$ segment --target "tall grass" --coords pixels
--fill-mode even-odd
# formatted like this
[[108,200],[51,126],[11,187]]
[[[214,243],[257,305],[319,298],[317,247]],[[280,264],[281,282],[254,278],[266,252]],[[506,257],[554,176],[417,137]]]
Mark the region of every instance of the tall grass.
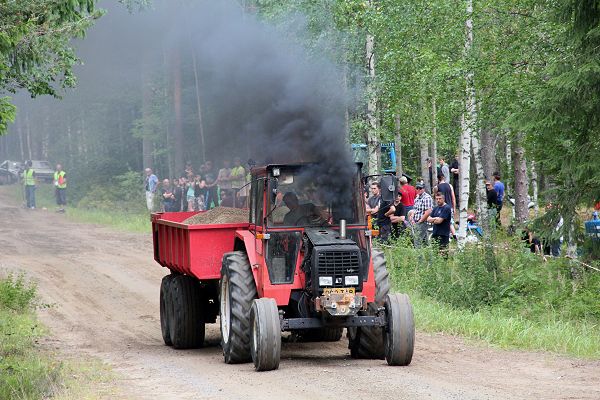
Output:
[[409,293],[414,302],[418,328],[429,331],[449,333],[482,340],[488,343],[502,347],[541,350],[587,358],[600,358],[600,274],[594,271],[585,271],[565,259],[550,259],[546,262],[523,249],[519,242],[505,238],[501,245],[483,245],[469,246],[461,251],[453,251],[447,260],[439,256],[435,248],[415,249],[406,243],[400,242],[386,250],[391,275],[397,290]]
[[38,399],[50,397],[57,386],[60,379],[60,365],[41,354],[35,347],[36,340],[44,333],[43,329],[38,323],[33,312],[35,296],[35,286],[26,282],[22,276],[15,277],[10,275],[0,279],[0,399]]

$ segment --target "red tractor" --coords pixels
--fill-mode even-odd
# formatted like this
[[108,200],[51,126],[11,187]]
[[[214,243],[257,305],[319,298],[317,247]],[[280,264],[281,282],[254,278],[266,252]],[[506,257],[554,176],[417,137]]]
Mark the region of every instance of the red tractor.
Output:
[[[307,341],[336,341],[342,338],[343,328],[347,328],[351,357],[358,358],[386,359],[389,365],[408,365],[412,359],[415,333],[412,307],[407,295],[391,293],[385,258],[382,252],[372,247],[372,238],[375,233],[366,222],[360,165],[348,184],[352,190],[350,204],[327,200],[309,178],[310,165],[270,165],[252,170],[248,220],[235,223],[192,225],[181,223],[196,212],[162,213],[153,214],[152,223],[155,260],[172,272],[162,279],[160,294],[161,328],[165,344],[178,348],[202,347],[206,323],[215,323],[219,315],[223,354],[226,363],[243,363],[252,360],[257,371],[278,369],[279,364],[282,332],[290,331]],[[391,182],[388,192],[391,197],[396,189]]]

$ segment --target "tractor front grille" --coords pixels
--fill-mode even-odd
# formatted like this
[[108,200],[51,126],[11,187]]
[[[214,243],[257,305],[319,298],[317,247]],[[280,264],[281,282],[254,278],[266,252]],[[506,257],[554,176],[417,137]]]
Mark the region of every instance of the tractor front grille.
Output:
[[362,280],[360,253],[358,249],[349,251],[348,250],[322,251],[318,252],[316,261],[317,265],[316,271],[318,276],[333,276],[333,287],[344,287],[344,277],[350,275],[355,275],[359,276],[359,287]]

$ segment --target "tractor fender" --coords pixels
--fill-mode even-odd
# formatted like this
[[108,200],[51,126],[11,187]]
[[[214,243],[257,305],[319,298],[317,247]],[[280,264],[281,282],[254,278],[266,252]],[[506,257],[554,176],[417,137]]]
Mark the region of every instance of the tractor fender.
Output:
[[236,236],[236,248],[240,240],[243,244],[243,249],[238,249],[245,251],[248,257],[249,263],[250,263],[255,282],[259,283],[258,270],[259,260],[258,260],[255,249],[255,244],[256,238],[250,231],[246,230],[237,230],[235,234]]

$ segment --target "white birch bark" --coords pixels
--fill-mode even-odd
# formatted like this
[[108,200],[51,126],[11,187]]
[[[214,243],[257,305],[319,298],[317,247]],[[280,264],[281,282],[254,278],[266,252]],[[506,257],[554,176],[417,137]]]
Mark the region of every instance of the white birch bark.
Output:
[[515,218],[517,223],[521,224],[528,220],[528,193],[527,170],[525,155],[525,151],[521,144],[523,137],[523,133],[518,133],[513,148],[513,165],[515,204]]
[[194,75],[195,89],[195,93],[197,110],[198,126],[198,131],[200,139],[202,159],[202,163],[206,161],[206,149],[204,131],[201,100],[200,95],[199,81],[198,74],[197,59],[196,54],[194,50],[192,50],[192,59]]
[[[460,172],[460,191],[459,224],[458,239],[462,242],[466,237],[466,230],[469,201],[470,177],[470,166],[471,142],[473,135],[473,130],[477,125],[476,100],[474,82],[474,73],[470,70],[466,76],[466,91],[465,112],[461,120],[462,131],[460,145],[461,149]],[[465,57],[468,57],[473,45],[473,22],[472,18],[473,10],[473,0],[467,0],[466,12],[467,12],[466,26]]]
[[430,186],[429,171],[427,163],[427,159],[429,158],[429,148],[427,139],[422,137],[419,139],[420,147],[421,173],[421,176],[424,182],[426,191],[430,193]]
[[477,179],[476,184],[476,196],[477,214],[481,224],[485,233],[489,233],[489,226],[487,204],[487,195],[484,182],[485,178],[485,171],[484,171],[481,153],[481,149],[478,132],[474,132],[471,139],[471,144],[476,175]]
[[530,171],[531,179],[530,179],[533,191],[533,194],[534,212],[535,217],[538,217],[539,213],[539,206],[538,201],[539,191],[537,171],[536,168],[535,161],[531,161],[530,166]]
[[377,101],[374,87],[375,71],[374,42],[374,36],[370,34],[367,34],[366,39],[366,59],[368,71],[367,96],[368,96],[367,113],[368,126],[367,137],[368,161],[369,165],[368,168],[369,174],[375,174],[379,173],[380,148],[380,144],[377,135],[377,119],[376,115]]

